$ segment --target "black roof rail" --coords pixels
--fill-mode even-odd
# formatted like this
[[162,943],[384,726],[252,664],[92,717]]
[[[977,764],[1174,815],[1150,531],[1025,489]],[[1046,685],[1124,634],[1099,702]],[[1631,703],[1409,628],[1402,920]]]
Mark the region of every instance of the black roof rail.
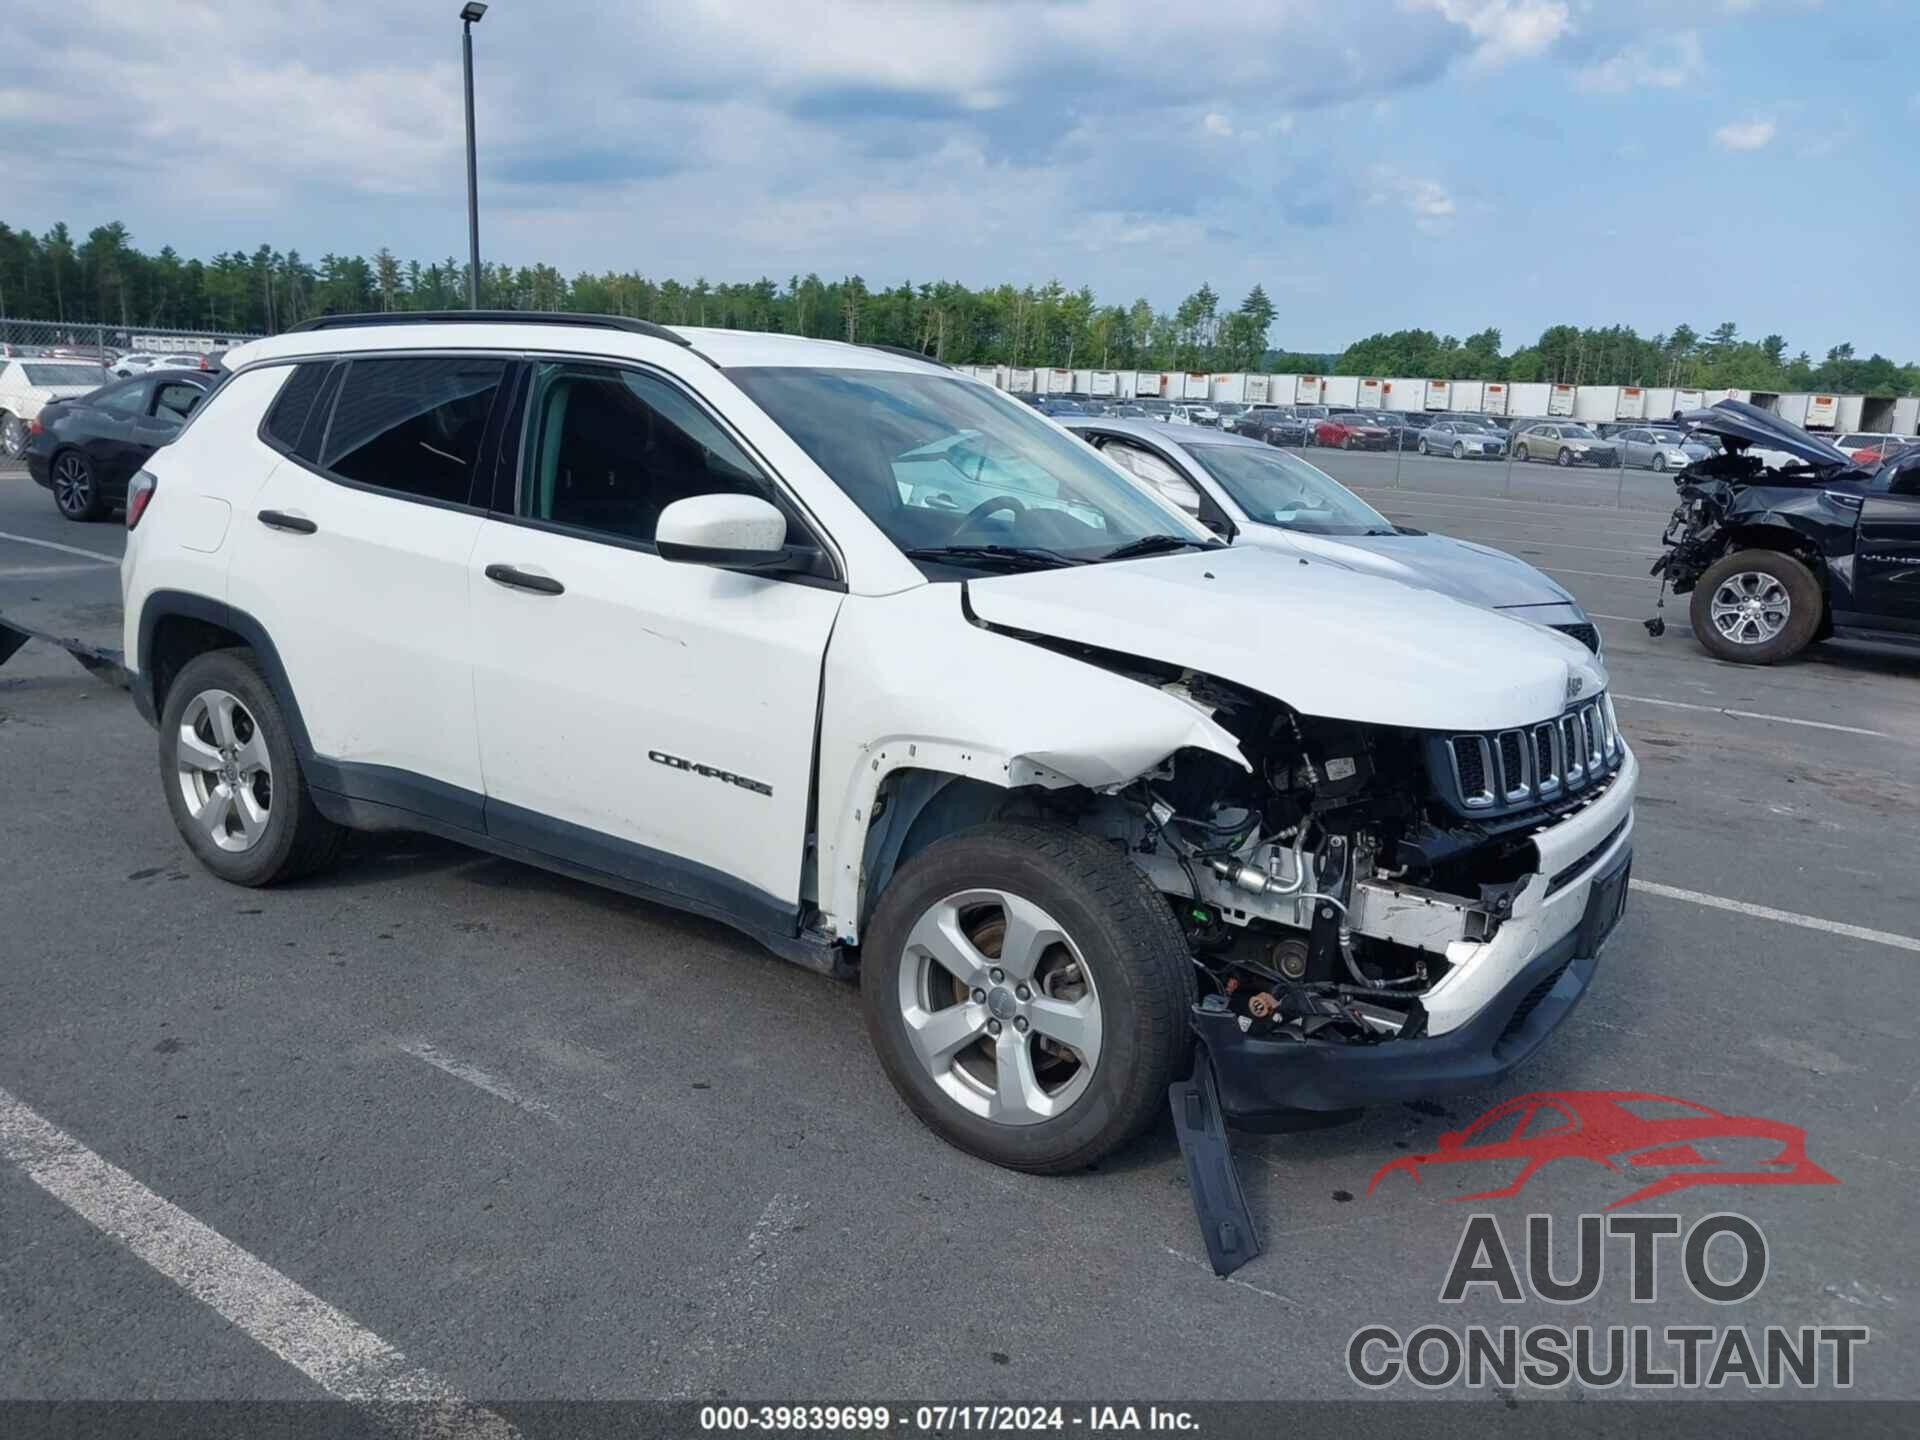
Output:
[[945,362],[912,348],[885,344],[861,342],[861,348],[866,348],[904,358],[914,359],[946,369],[953,368]]
[[665,327],[637,318],[576,312],[552,312],[505,310],[451,310],[443,311],[400,311],[320,316],[295,324],[285,334],[344,328],[414,324],[507,323],[559,325],[612,329],[652,337],[692,349],[692,341]]

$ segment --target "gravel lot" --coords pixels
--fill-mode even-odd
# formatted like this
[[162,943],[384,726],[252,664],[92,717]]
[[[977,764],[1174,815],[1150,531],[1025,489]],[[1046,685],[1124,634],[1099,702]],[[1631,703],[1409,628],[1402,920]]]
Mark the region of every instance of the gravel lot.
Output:
[[[944,1147],[899,1105],[870,1054],[854,991],[783,965],[725,929],[432,840],[374,837],[334,876],[265,893],[223,887],[189,859],[159,798],[153,734],[127,702],[47,646],[31,645],[0,671],[0,1134],[8,1097],[463,1395],[479,1401],[713,1395],[781,1399],[1352,1398],[1345,1342],[1362,1325],[1570,1322],[1563,1306],[1439,1303],[1440,1286],[1470,1210],[1487,1209],[1517,1238],[1529,1212],[1595,1213],[1632,1184],[1593,1166],[1550,1166],[1518,1197],[1461,1207],[1450,1198],[1503,1180],[1435,1173],[1424,1186],[1366,1184],[1379,1165],[1525,1090],[1641,1089],[1798,1125],[1838,1188],[1694,1188],[1650,1206],[1692,1219],[1730,1209],[1757,1221],[1771,1245],[1767,1284],[1731,1316],[1671,1285],[1643,1306],[1614,1278],[1573,1318],[1598,1325],[1869,1325],[1854,1394],[1920,1400],[1920,1269],[1912,1242],[1919,942],[1920,661],[1834,645],[1777,672],[1716,664],[1694,646],[1679,606],[1664,640],[1644,635],[1667,477],[1320,451],[1312,456],[1399,522],[1485,541],[1528,557],[1576,592],[1604,630],[1621,720],[1643,764],[1633,901],[1583,1008],[1499,1093],[1382,1108],[1338,1129],[1237,1139],[1238,1162],[1267,1252],[1226,1283],[1209,1273],[1169,1125],[1094,1173],[1049,1181],[1000,1172]],[[321,1398],[316,1382],[0,1159],[0,1398]],[[117,572],[118,527],[67,525],[21,473],[0,471],[0,614],[117,646]]]

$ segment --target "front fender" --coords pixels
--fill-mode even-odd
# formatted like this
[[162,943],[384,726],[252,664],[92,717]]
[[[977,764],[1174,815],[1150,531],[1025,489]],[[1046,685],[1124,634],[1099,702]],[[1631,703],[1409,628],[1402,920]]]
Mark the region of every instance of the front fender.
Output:
[[864,880],[862,861],[875,798],[890,775],[902,768],[951,774],[1009,789],[1082,787],[1099,791],[1125,785],[1183,747],[1209,751],[1251,769],[1233,736],[1193,705],[1145,684],[968,622],[957,585],[930,585],[884,597],[849,596],[838,617],[825,665],[818,771],[818,900],[826,924],[841,941],[857,942]]

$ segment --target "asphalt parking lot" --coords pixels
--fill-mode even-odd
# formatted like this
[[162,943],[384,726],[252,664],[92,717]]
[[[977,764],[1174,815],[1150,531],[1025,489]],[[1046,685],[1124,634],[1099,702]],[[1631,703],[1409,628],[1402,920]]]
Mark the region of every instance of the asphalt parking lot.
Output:
[[[1469,1212],[1488,1210],[1516,1237],[1529,1213],[1597,1213],[1634,1183],[1594,1165],[1550,1165],[1517,1197],[1459,1205],[1453,1197],[1513,1177],[1368,1181],[1379,1167],[1523,1091],[1641,1090],[1804,1127],[1808,1153],[1839,1185],[1691,1188],[1644,1207],[1693,1219],[1730,1209],[1759,1224],[1770,1247],[1766,1284],[1732,1316],[1673,1285],[1647,1306],[1612,1279],[1580,1311],[1590,1324],[1869,1326],[1852,1385],[1857,1398],[1920,1399],[1920,1269],[1912,1239],[1920,937],[1920,661],[1832,644],[1779,671],[1719,665],[1695,647],[1677,605],[1663,640],[1643,632],[1671,479],[1647,474],[1315,451],[1313,458],[1398,522],[1495,544],[1530,559],[1575,592],[1604,632],[1620,719],[1643,764],[1632,902],[1584,1005],[1541,1053],[1496,1093],[1381,1108],[1338,1128],[1236,1140],[1265,1255],[1224,1283],[1209,1272],[1169,1124],[1094,1172],[1059,1180],[1009,1174],[947,1149],[898,1103],[869,1050],[854,990],[789,967],[723,928],[433,840],[370,836],[332,876],[264,893],[224,887],[191,862],[159,798],[153,734],[121,695],[38,643],[0,669],[0,1139],[0,1362],[0,1399],[320,1398],[299,1331],[234,1325],[138,1242],[154,1196],[257,1264],[241,1309],[304,1293],[450,1393],[483,1403],[632,1397],[1353,1399],[1345,1343],[1358,1327],[1567,1320],[1547,1301],[1440,1303],[1440,1288]],[[0,614],[106,645],[118,643],[117,525],[68,525],[21,472],[0,471]],[[91,1223],[18,1162],[29,1115],[129,1177]]]

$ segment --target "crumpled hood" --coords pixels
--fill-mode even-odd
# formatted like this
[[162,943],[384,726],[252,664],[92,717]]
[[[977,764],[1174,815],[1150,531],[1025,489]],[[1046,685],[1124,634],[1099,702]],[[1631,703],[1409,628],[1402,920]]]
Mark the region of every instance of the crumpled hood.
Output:
[[1188,668],[1242,685],[1312,715],[1409,728],[1478,731],[1523,726],[1561,713],[1572,694],[1591,695],[1607,684],[1604,666],[1577,641],[1441,594],[1319,562],[1247,546],[972,580],[965,587],[972,613],[983,622]]
[[1576,604],[1572,596],[1533,565],[1498,549],[1437,535],[1323,536],[1291,530],[1289,537],[1296,546],[1352,569],[1443,593],[1477,606],[1491,608]]
[[1847,454],[1831,443],[1773,413],[1744,402],[1726,399],[1712,406],[1688,412],[1680,417],[1681,425],[1730,438],[1741,439],[1758,448],[1782,451],[1812,466],[1828,468],[1849,466],[1852,462]]

